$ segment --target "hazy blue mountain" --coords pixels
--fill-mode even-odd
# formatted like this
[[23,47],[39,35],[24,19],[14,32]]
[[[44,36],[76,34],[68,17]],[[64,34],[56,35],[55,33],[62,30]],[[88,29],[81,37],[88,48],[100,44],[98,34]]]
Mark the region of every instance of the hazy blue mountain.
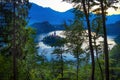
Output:
[[[72,13],[73,9],[71,9],[65,12],[58,12],[53,10],[49,8],[44,8],[33,3],[32,2],[32,6],[29,13],[31,14],[29,14],[30,18],[30,23],[29,23],[32,27],[36,28],[38,34],[43,33],[47,33],[51,31],[58,30],[62,30],[65,28],[60,24],[63,24],[64,21],[69,21],[74,19],[74,14]],[[112,16],[107,16],[107,31],[108,35],[116,35],[120,34],[120,15],[110,15]],[[95,17],[92,13],[92,18],[90,19],[93,19]]]
[[50,23],[46,21],[47,22],[35,23],[31,24],[33,25],[29,25],[31,26],[35,29],[37,34],[46,33],[50,32],[55,30],[54,26],[50,24]]
[[[42,22],[47,21],[52,24],[61,24],[65,21],[73,20],[74,18],[74,14],[72,13],[73,9],[71,9],[65,12],[58,12],[53,10],[49,8],[45,8],[36,4],[32,3],[31,2],[32,6],[29,12],[30,20],[29,24],[32,24],[36,22]],[[119,20],[120,20],[120,15],[110,15],[112,16],[107,16],[107,24],[111,24],[112,22],[112,24]],[[92,19],[94,16],[91,18]]]
[[113,36],[120,35],[120,20],[115,23],[111,24],[109,24],[107,26],[107,34]]
[[64,27],[61,25],[53,25],[51,24],[47,21],[43,22],[40,22],[34,23],[31,25],[30,26],[36,30],[37,34],[48,33],[52,31],[60,30],[64,30]]
[[[50,24],[50,23],[46,21],[47,22],[41,22],[35,23],[31,25],[29,25],[36,29],[38,35],[39,34],[44,33],[48,33],[52,31],[60,30],[64,30],[64,29],[63,25],[58,25]],[[115,23],[111,24],[107,24],[107,34],[110,36],[115,36],[120,35],[120,20]]]
[[107,16],[107,24],[112,24],[118,22],[116,21],[120,21],[120,14],[118,15],[111,15]]
[[29,24],[32,24],[36,22],[42,22],[47,21],[52,24],[62,24],[64,21],[73,19],[74,18],[74,14],[72,13],[72,9],[65,12],[58,12],[53,10],[49,8],[44,8],[40,6],[33,3],[32,2],[32,6],[29,12],[30,20]]

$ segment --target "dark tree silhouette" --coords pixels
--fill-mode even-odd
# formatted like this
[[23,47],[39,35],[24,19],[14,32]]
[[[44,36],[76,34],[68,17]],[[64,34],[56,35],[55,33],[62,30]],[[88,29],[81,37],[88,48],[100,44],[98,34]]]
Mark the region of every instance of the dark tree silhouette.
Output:
[[[9,48],[10,48],[9,51],[10,51],[9,53],[13,55],[13,75],[12,80],[18,80],[18,76],[17,69],[18,71],[17,66],[17,57],[21,55],[22,53],[21,46],[23,45],[19,43],[24,42],[25,42],[24,39],[21,41],[20,42],[21,37],[24,37],[19,35],[22,34],[22,30],[21,32],[19,31],[21,28],[21,26],[25,26],[26,25],[25,20],[27,16],[29,7],[28,4],[29,1],[27,0],[1,0],[0,3],[1,7],[0,5],[0,10],[2,11],[0,15],[1,18],[1,16],[5,18],[5,20],[4,20],[6,24],[5,26],[4,24],[4,26],[8,32],[5,32],[8,34],[7,37],[11,37],[12,38],[8,38],[10,44],[11,44]],[[4,35],[2,38],[5,39]],[[5,33],[4,31],[3,33]]]
[[[88,30],[89,43],[91,56],[92,64],[91,78],[91,80],[94,80],[95,66],[94,54],[92,42],[91,30],[90,19],[89,21],[90,15],[90,7],[91,9],[90,2],[93,0],[63,0],[66,1],[75,3],[76,7],[78,10],[82,9],[84,13],[85,15],[86,22]],[[79,4],[80,3],[82,4]],[[82,8],[81,7],[82,5]]]

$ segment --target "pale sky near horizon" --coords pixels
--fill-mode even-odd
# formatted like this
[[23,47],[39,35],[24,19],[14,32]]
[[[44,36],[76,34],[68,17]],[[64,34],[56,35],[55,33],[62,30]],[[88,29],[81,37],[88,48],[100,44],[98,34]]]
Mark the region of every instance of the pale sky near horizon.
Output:
[[38,4],[39,6],[48,7],[56,11],[63,12],[64,12],[74,7],[71,6],[73,5],[68,3],[61,1],[63,0],[28,0],[31,2]]
[[[56,11],[63,12],[64,12],[72,8],[73,8],[72,4],[64,2],[61,0],[28,0],[31,2],[35,3],[40,6],[47,7],[48,7]],[[110,9],[108,10],[109,12],[108,11],[109,15],[116,14],[120,14],[120,8],[116,11],[114,9]],[[119,5],[119,8],[120,6],[120,3],[116,4]]]

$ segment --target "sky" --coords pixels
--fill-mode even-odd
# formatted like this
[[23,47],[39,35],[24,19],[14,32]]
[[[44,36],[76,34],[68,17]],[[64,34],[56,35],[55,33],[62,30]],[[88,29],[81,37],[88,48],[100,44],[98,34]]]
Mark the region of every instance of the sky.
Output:
[[[64,2],[61,0],[28,0],[31,2],[38,4],[39,6],[48,7],[56,11],[63,12],[64,12],[72,8],[73,8],[72,4]],[[118,9],[119,10],[115,10],[111,8],[109,9],[108,10],[108,15],[116,14],[120,14],[120,8]],[[120,4],[120,3],[114,5],[118,5],[120,7]]]
[[68,3],[61,1],[63,0],[29,0],[29,1],[37,4],[44,7],[48,7],[56,11],[63,12],[64,12],[74,7],[71,6],[73,5]]

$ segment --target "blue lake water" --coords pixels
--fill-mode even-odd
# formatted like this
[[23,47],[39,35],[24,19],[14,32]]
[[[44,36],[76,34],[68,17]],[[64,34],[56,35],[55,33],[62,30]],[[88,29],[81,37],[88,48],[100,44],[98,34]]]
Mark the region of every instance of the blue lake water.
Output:
[[[39,55],[41,55],[41,54],[46,56],[47,59],[50,60],[55,56],[52,54],[51,54],[55,48],[53,47],[52,47],[45,45],[41,40],[46,36],[50,34],[44,34],[42,35],[38,35],[37,37],[38,45],[37,46],[39,47],[38,50],[37,50]],[[64,53],[63,56],[67,56],[64,58],[67,60],[75,60],[74,56],[72,54],[68,53]],[[115,36],[108,36],[108,42],[112,42],[114,45],[114,40],[113,42],[114,38],[118,35],[113,35]],[[112,47],[113,47],[113,46],[112,45]]]

